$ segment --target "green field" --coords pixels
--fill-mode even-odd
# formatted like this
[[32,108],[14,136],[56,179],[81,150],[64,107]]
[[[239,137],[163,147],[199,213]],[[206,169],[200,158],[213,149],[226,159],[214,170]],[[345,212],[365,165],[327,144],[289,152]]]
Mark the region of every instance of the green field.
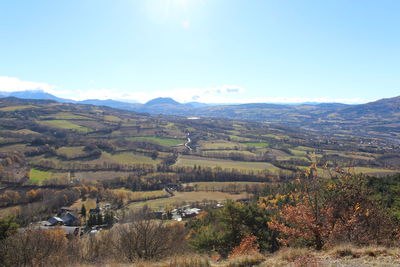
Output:
[[230,199],[235,200],[239,199],[248,198],[249,194],[245,193],[239,194],[232,194],[221,192],[175,192],[173,197],[158,199],[139,202],[134,202],[125,207],[130,210],[136,210],[141,208],[146,205],[151,208],[155,210],[159,210],[170,207],[176,207],[186,203],[206,201],[217,201],[221,202]]
[[39,123],[52,127],[60,128],[63,129],[76,130],[82,132],[87,132],[91,131],[91,129],[86,127],[84,127],[66,120],[46,120],[42,121],[39,121]]
[[37,106],[29,105],[21,105],[17,106],[11,106],[0,108],[0,111],[11,111],[20,110],[33,108],[37,108]]
[[302,156],[300,157],[304,156],[307,156],[307,152],[302,150],[289,148],[289,149],[293,155],[298,156]]
[[75,147],[62,147],[56,150],[56,151],[58,155],[62,155],[68,158],[74,158],[84,156],[87,154],[84,150],[83,152],[84,146],[77,146]]
[[214,168],[215,167],[220,167],[224,169],[234,169],[248,171],[261,171],[266,170],[273,173],[277,173],[281,169],[271,164],[264,162],[251,162],[239,161],[225,160],[214,158],[206,158],[194,156],[181,155],[178,159],[175,165],[178,166],[193,166],[197,165],[197,166]]
[[122,119],[116,116],[110,115],[106,115],[102,118],[107,121],[118,122],[122,121]]
[[269,146],[269,143],[263,142],[244,142],[246,143],[241,143],[249,147],[261,148]]
[[241,192],[239,191],[245,191],[246,187],[258,186],[262,186],[266,184],[267,183],[255,182],[192,182],[194,183],[183,184],[183,186],[189,186],[193,187],[197,190],[202,191],[227,191],[230,189],[233,191]]
[[265,134],[261,136],[277,139],[280,140],[287,138],[289,138],[289,137],[285,135],[271,134]]
[[68,175],[67,173],[54,173],[49,171],[45,171],[33,168],[30,170],[29,177],[29,181],[35,184],[41,184],[45,181],[51,179],[66,179]]
[[101,160],[106,161],[110,161],[115,162],[120,164],[124,164],[128,165],[133,164],[151,164],[156,165],[162,162],[158,159],[153,160],[152,158],[147,156],[130,152],[124,152],[120,153],[112,154],[106,152],[102,152]]
[[69,164],[80,164],[97,165],[105,163],[116,163],[124,165],[147,164],[157,165],[162,161],[158,158],[154,160],[150,157],[144,155],[131,152],[125,152],[113,154],[107,152],[103,152],[99,158],[91,160],[72,160],[64,161],[59,159],[55,157],[47,157],[41,156],[31,157],[30,163],[37,164],[43,161],[52,161],[56,168],[60,168],[62,169]]
[[92,119],[85,116],[78,115],[71,113],[65,113],[61,112],[53,115],[48,116],[44,116],[40,118],[46,119],[50,119],[65,120],[75,120],[73,119],[79,120],[83,120]]
[[251,141],[252,139],[244,137],[233,135],[228,135],[232,141],[240,142],[241,141]]
[[216,140],[214,141],[203,141],[199,142],[200,148],[204,150],[214,150],[218,149],[223,150],[230,149],[234,149],[242,147],[244,147],[238,143],[234,142],[227,141],[223,140]]
[[243,150],[212,150],[210,151],[202,151],[202,155],[205,156],[209,157],[207,156],[213,157],[213,154],[223,155],[227,156],[230,154],[239,154],[245,156],[255,157],[256,155],[256,154],[249,151]]
[[166,138],[155,137],[149,136],[141,136],[137,137],[131,137],[127,139],[141,141],[146,141],[156,143],[163,146],[174,146],[185,143],[186,140],[182,139]]

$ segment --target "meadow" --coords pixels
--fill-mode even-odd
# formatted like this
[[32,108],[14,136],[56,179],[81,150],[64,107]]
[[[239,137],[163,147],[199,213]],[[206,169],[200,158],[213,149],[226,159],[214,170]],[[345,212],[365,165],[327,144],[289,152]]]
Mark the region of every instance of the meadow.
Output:
[[67,120],[41,120],[43,121],[39,121],[39,123],[52,127],[58,128],[71,130],[75,130],[81,132],[87,132],[91,131],[91,129],[86,127],[84,127],[74,123]]
[[258,182],[193,182],[191,183],[183,184],[184,187],[192,187],[196,190],[201,191],[227,191],[244,192],[249,188],[256,186],[259,187],[266,185],[266,183]]
[[4,107],[0,108],[0,111],[12,111],[28,109],[37,108],[39,107],[32,105],[15,105],[17,106],[12,106]]
[[199,157],[195,156],[181,155],[178,159],[175,165],[178,166],[188,166],[192,167],[196,165],[196,166],[207,167],[212,168],[219,167],[223,169],[233,169],[247,171],[268,171],[272,173],[277,173],[281,169],[275,166],[270,163],[264,162],[252,162],[240,161],[226,160],[213,158],[209,158]]
[[29,173],[29,182],[34,184],[38,184],[39,185],[44,183],[45,182],[51,180],[49,179],[60,180],[61,182],[65,182],[65,181],[69,176],[69,174],[67,173],[57,173],[49,171],[41,170],[34,168],[32,168]]
[[236,200],[241,199],[248,198],[250,195],[246,193],[236,194],[232,194],[221,192],[175,192],[174,196],[163,199],[157,199],[139,202],[135,202],[128,204],[125,208],[129,210],[136,210],[141,208],[146,205],[151,208],[155,210],[161,210],[170,207],[175,207],[180,206],[186,203],[201,202],[213,201],[222,202],[228,199]]
[[88,154],[84,150],[84,146],[76,146],[74,147],[62,147],[56,150],[57,154],[61,155],[67,158],[73,158],[82,157]]
[[180,144],[183,144],[187,141],[184,139],[164,138],[151,136],[138,136],[136,137],[129,137],[130,140],[144,141],[153,142],[160,145],[169,147],[174,146],[176,146]]

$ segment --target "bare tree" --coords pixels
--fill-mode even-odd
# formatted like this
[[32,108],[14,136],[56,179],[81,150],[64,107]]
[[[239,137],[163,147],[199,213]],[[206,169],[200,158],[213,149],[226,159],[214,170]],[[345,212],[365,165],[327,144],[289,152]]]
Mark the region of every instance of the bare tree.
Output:
[[67,240],[64,231],[60,230],[49,230],[29,229],[24,232],[13,235],[1,242],[0,251],[4,258],[2,266],[59,266],[66,265],[65,256],[65,251],[67,247]]
[[115,237],[116,243],[115,243],[117,251],[120,251],[123,257],[132,262],[138,259],[151,259],[163,257],[169,252],[170,253],[175,247],[179,247],[182,242],[184,232],[183,227],[179,230],[178,228],[172,229],[174,227],[166,224],[160,220],[156,220],[152,215],[149,209],[145,207],[139,212],[134,214],[133,222],[117,226],[114,230],[116,235]]

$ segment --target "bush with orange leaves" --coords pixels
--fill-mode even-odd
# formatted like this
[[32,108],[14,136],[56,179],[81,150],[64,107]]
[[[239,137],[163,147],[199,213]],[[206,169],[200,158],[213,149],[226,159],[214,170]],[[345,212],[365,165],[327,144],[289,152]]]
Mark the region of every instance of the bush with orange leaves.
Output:
[[370,197],[371,193],[366,186],[364,177],[359,175],[343,175],[339,178],[328,180],[318,178],[312,169],[299,177],[298,184],[295,195],[294,202],[283,205],[272,220],[267,223],[270,229],[277,230],[280,234],[279,243],[289,246],[305,245],[314,247],[319,250],[325,246],[344,242],[362,245],[372,244],[387,245],[394,243],[398,230],[393,221],[379,204]]
[[232,252],[231,253],[228,258],[233,258],[245,255],[256,254],[260,253],[259,252],[259,245],[257,241],[257,237],[253,235],[249,234],[247,234],[241,241],[239,245],[233,248]]

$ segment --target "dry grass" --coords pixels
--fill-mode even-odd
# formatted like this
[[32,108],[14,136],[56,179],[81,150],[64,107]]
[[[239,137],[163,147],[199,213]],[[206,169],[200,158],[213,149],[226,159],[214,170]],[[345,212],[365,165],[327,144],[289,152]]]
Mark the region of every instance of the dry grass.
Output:
[[322,251],[318,251],[302,248],[285,248],[269,256],[260,266],[266,267],[289,266],[319,267],[356,266],[400,266],[400,248],[390,248],[370,246],[371,247],[356,247],[344,244]]
[[356,247],[351,245],[345,244],[344,245],[336,246],[329,250],[329,254],[335,257],[345,257],[349,256],[355,258],[357,258],[367,256],[371,257],[388,256],[398,256],[400,259],[400,248],[391,248],[376,246]]
[[196,255],[185,255],[173,257],[157,262],[153,261],[139,261],[131,264],[109,263],[105,263],[93,265],[77,265],[76,267],[102,266],[113,267],[171,267],[209,267],[213,265],[211,265],[208,257],[194,254]]
[[243,267],[257,266],[262,267],[349,267],[353,267],[384,266],[389,267],[400,266],[400,248],[368,247],[356,247],[349,245],[342,245],[323,251],[318,251],[302,248],[284,248],[273,254],[267,255],[258,254],[246,255],[223,261],[212,261],[209,257],[195,254],[172,257],[158,262],[154,261],[147,261],[137,262],[133,264],[124,264],[110,263],[99,265],[79,265],[80,267],[97,266],[122,267],[123,266],[148,267]]
[[245,255],[233,258],[234,259],[229,259],[225,265],[222,266],[226,267],[240,267],[257,266],[262,263],[265,259],[265,256],[261,255],[263,254],[256,253],[255,254]]

